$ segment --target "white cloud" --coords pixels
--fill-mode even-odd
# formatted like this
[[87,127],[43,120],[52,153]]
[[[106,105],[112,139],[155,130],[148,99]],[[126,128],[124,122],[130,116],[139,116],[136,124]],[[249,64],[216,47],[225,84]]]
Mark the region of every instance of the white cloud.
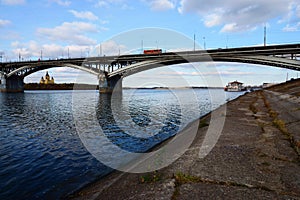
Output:
[[101,1],[103,0],[99,1],[95,4],[95,7],[108,7],[109,5],[109,3],[105,1]]
[[52,3],[55,3],[61,6],[66,6],[66,7],[71,5],[71,1],[65,0],[66,1],[62,0],[48,0]]
[[28,58],[34,56],[39,56],[40,54],[41,48],[39,48],[39,44],[37,42],[33,41],[31,41],[25,44],[21,43],[17,41],[14,42],[13,41],[11,45],[13,49],[12,51],[13,53],[15,58],[19,56],[20,55],[23,59]]
[[11,59],[15,59],[19,57],[19,53],[25,60],[31,59],[35,59],[40,58],[42,51],[43,58],[48,59],[65,58],[69,57],[73,58],[77,57],[98,56],[100,53],[105,56],[123,54],[127,52],[127,47],[112,40],[104,41],[106,42],[101,43],[101,49],[99,45],[76,45],[78,44],[70,45],[61,45],[54,43],[42,44],[39,42],[31,40],[31,41],[24,43],[18,42],[20,41],[15,41],[11,43],[12,51]]
[[65,22],[61,25],[53,28],[41,28],[37,29],[37,31],[38,35],[54,41],[59,41],[68,42],[72,44],[83,45],[92,45],[96,44],[96,40],[92,39],[85,35],[87,33],[94,33],[98,32],[96,25],[90,23],[82,22]]
[[[64,46],[53,43],[47,44],[41,44],[36,41],[30,41],[26,43],[22,43],[17,41],[11,43],[12,51],[12,55],[8,58],[11,60],[18,60],[20,54],[21,59],[28,60],[36,60],[41,57],[41,53],[43,58],[44,59],[71,58],[85,57],[89,55],[90,56],[98,56],[99,46],[94,48],[94,51],[92,51],[93,47],[89,46],[71,45]],[[69,68],[54,68],[48,70],[54,73],[50,74],[55,78],[56,82],[74,82],[78,81],[77,76],[80,73],[80,82],[92,84],[97,84],[97,77],[93,75],[90,75],[82,71],[76,70]],[[114,41],[110,40],[105,42],[101,44],[103,55],[116,55],[120,52],[125,52],[126,48],[124,45],[118,44]],[[41,76],[44,76],[45,72],[35,73],[25,78],[25,82],[39,82]]]
[[0,19],[0,28],[4,26],[9,25],[11,22],[8,20],[6,20]]
[[241,30],[245,30],[252,31],[256,29],[256,26],[246,25],[248,24],[238,26],[236,23],[233,23],[229,24],[225,24],[221,30],[221,32],[240,32]]
[[237,31],[238,27],[236,23],[230,23],[232,24],[228,24],[224,25],[224,26],[221,31],[222,32],[234,32],[238,31],[238,29]]
[[95,3],[95,7],[100,8],[108,8],[112,6],[118,6],[123,9],[125,10],[132,9],[132,7],[127,4],[125,0],[98,0],[96,4]]
[[21,5],[26,3],[26,1],[24,0],[1,0],[1,4],[8,5]]
[[71,57],[86,57],[91,48],[90,46],[84,45],[70,45],[64,46],[53,43],[49,44],[40,44],[39,42],[35,41],[30,41],[26,43],[22,43],[18,41],[16,41],[11,43],[12,51],[12,58],[18,58],[19,54],[26,60],[29,59],[40,58],[42,52],[43,59],[48,59],[64,58]]
[[283,28],[283,31],[288,32],[294,32],[299,30],[300,28],[300,22],[297,23],[292,25],[288,24]]
[[150,6],[152,10],[159,11],[163,11],[173,9],[175,8],[175,4],[169,0],[150,0],[152,1],[147,1],[147,2]]
[[202,76],[207,75],[205,76],[212,75],[218,75],[216,76],[223,75],[248,75],[255,74],[252,72],[245,72],[228,70],[218,71],[213,70],[215,71],[198,72],[192,71],[194,72],[173,71],[175,72],[161,72],[160,75],[176,76],[180,75],[185,76]]
[[257,27],[267,22],[272,19],[281,18],[286,17],[290,10],[290,5],[296,1],[292,0],[263,0],[265,1],[257,0],[245,0],[241,1],[231,0],[222,0],[224,1],[214,0],[209,1],[201,0],[181,0],[178,10],[181,14],[188,13],[196,13],[203,18],[204,24],[208,27],[218,26],[222,26],[221,31],[224,32],[239,32],[253,30]]
[[299,19],[300,17],[300,5],[298,5],[296,9],[296,14]]
[[98,20],[98,17],[91,12],[89,11],[84,11],[80,12],[73,10],[69,10],[70,14],[71,13],[76,17],[81,19],[94,20]]
[[107,20],[101,20],[100,23],[104,25],[104,24],[108,24],[110,22]]
[[221,16],[217,14],[209,14],[207,17],[206,22],[205,20],[205,24],[207,27],[211,27],[221,24]]
[[112,40],[109,40],[104,42],[99,45],[96,46],[91,53],[91,56],[97,56],[101,54],[103,55],[101,56],[106,55],[106,56],[113,55],[124,54],[124,53],[127,54],[127,47],[125,45],[119,44]]
[[287,23],[285,27],[284,26],[283,31],[291,32],[298,31],[300,30],[300,4],[295,2],[290,5],[290,10],[287,16],[283,19],[278,22],[281,23]]

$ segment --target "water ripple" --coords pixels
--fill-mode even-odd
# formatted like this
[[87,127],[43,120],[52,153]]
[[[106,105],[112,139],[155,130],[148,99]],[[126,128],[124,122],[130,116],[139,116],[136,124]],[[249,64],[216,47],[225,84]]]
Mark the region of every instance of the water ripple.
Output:
[[[0,185],[0,199],[31,199],[60,198],[86,184],[108,173],[112,170],[99,162],[86,150],[77,134],[73,118],[72,103],[73,93],[69,91],[57,92],[40,92],[34,91],[21,94],[10,94],[0,93]],[[97,104],[96,110],[99,124],[103,130],[103,134],[112,142],[125,150],[135,152],[143,152],[165,139],[177,133],[179,129],[190,121],[206,113],[225,102],[224,98],[217,102],[210,102],[210,95],[207,90],[196,90],[200,113],[192,109],[195,103],[186,98],[186,102],[178,102],[172,93],[166,91],[144,90],[137,90],[132,97],[132,92],[125,90],[123,99],[118,110],[112,115],[109,98],[99,95],[93,91],[84,91],[75,93],[84,102],[91,102]],[[90,120],[92,116],[88,111],[89,106],[83,103],[77,106],[81,113],[80,117],[83,122]],[[103,146],[104,152],[108,154],[114,154],[104,143]],[[216,90],[214,95],[225,94],[220,90]],[[86,127],[87,130],[94,131],[93,127]],[[94,132],[100,138],[104,136],[99,133]],[[95,95],[97,96],[97,102],[93,102]],[[182,115],[185,110],[189,115]],[[185,91],[180,91],[184,95]]]

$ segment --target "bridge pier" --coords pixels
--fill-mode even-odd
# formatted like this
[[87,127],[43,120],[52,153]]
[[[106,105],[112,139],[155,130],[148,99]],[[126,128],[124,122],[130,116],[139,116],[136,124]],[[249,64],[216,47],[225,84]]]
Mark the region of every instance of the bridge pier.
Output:
[[19,92],[24,92],[24,85],[23,78],[19,76],[15,75],[12,76],[8,78],[6,78],[4,74],[0,74],[0,92],[14,92],[12,93]]
[[109,78],[106,74],[102,74],[98,76],[99,80],[99,93],[102,94],[106,94],[117,93],[122,94],[122,79],[123,79],[121,75],[114,76]]

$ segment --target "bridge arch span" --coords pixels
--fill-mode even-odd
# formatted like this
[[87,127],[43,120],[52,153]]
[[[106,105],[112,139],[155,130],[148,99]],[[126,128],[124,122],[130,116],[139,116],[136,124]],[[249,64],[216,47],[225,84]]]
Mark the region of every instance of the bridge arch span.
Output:
[[15,70],[14,70],[6,75],[6,78],[8,78],[19,73],[24,72],[22,76],[23,76],[23,78],[35,72],[47,69],[59,67],[68,67],[79,70],[84,71],[93,75],[97,76],[101,73],[105,73],[103,71],[95,69],[95,68],[81,66],[69,63],[64,63],[66,64],[58,65],[46,65],[36,66],[26,65]]
[[141,72],[157,68],[162,67],[171,66],[171,65],[187,63],[193,63],[183,58],[179,58],[181,59],[174,60],[170,59],[171,60],[151,60],[139,62],[131,65],[129,65],[126,67],[121,68],[110,73],[108,73],[108,77],[121,76],[124,78],[125,77]]
[[217,62],[228,62],[251,64],[269,66],[274,67],[283,68],[300,71],[300,61],[298,60],[294,60],[283,58],[278,57],[262,56],[238,56],[236,57],[224,57],[214,58],[214,61]]
[[229,57],[221,56],[214,56],[210,57],[206,56],[194,57],[193,56],[186,59],[183,57],[178,56],[177,58],[173,58],[168,60],[166,59],[162,60],[156,59],[158,60],[147,60],[132,64],[114,71],[110,73],[108,73],[108,77],[120,76],[125,77],[144,71],[160,67],[168,66],[178,64],[190,63],[203,62],[217,62],[240,63],[262,65],[283,68],[300,71],[300,62],[299,60],[283,58],[274,56],[255,55],[251,56],[244,56],[235,56],[234,57],[228,56]]
[[[98,75],[99,81],[99,87],[108,88],[108,90],[113,89],[116,83],[124,77],[144,71],[169,65],[200,62],[229,62],[263,65],[284,68],[300,71],[300,44],[284,44],[280,45],[262,46],[219,49],[200,50],[162,53],[158,54],[142,54],[95,57],[83,58],[73,58],[54,60],[12,62],[0,63],[0,68],[3,73],[0,78],[1,80],[8,79],[15,79],[21,83],[24,77],[29,75],[37,71],[55,67],[69,67],[85,71],[91,74]],[[0,87],[6,87],[3,83]]]

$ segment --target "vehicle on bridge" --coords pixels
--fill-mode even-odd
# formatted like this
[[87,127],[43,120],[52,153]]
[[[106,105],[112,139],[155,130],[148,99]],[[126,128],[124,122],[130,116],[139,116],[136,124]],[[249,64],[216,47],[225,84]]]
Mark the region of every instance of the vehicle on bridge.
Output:
[[144,50],[144,52],[143,50],[144,54],[161,54],[162,53],[162,49],[152,49],[148,50]]

